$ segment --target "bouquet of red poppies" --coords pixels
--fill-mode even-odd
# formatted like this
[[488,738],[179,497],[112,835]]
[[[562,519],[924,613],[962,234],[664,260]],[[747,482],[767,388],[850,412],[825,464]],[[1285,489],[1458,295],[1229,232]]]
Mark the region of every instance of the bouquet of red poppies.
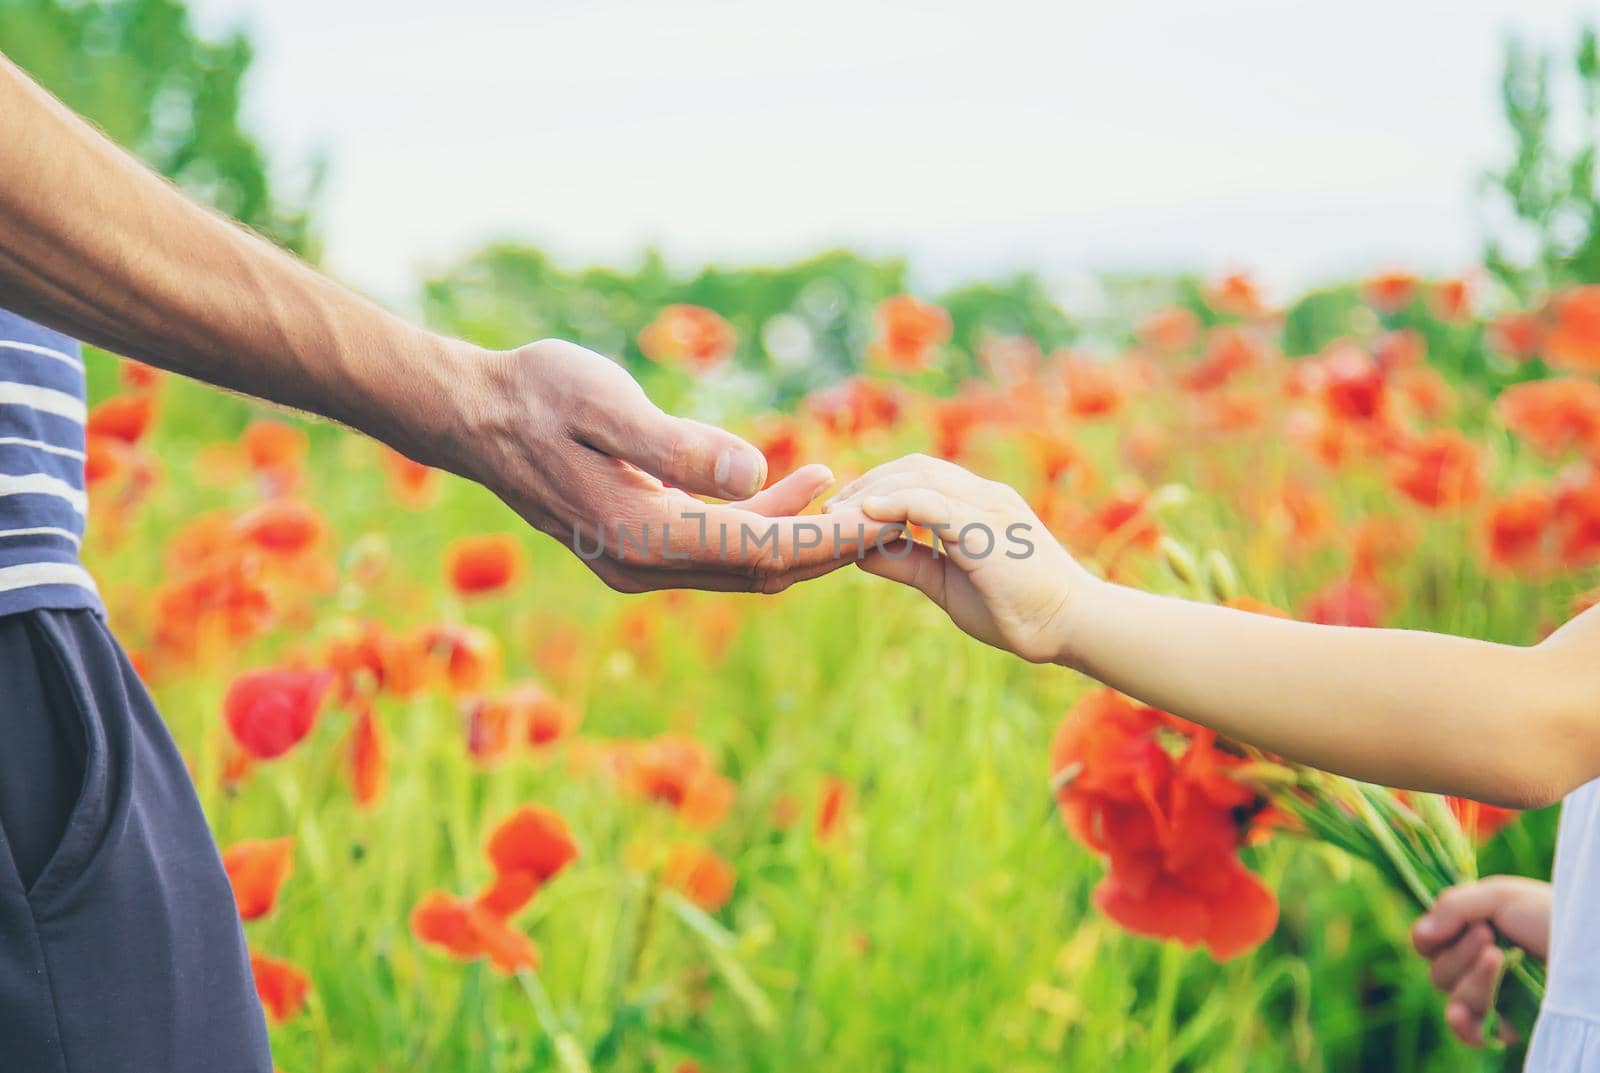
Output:
[[[1515,814],[1475,803],[1424,794],[1402,794],[1280,760],[1220,738],[1208,730],[1103,688],[1084,695],[1063,720],[1052,747],[1053,789],[1069,831],[1108,860],[1108,871],[1094,894],[1097,906],[1113,921],[1133,932],[1204,947],[1221,961],[1264,943],[1278,923],[1277,896],[1240,861],[1240,849],[1276,830],[1321,840],[1369,863],[1421,909],[1430,906],[1441,890],[1476,877],[1475,836],[1484,836]],[[1519,1022],[1544,994],[1543,969],[1514,950],[1508,953],[1502,1011]]]

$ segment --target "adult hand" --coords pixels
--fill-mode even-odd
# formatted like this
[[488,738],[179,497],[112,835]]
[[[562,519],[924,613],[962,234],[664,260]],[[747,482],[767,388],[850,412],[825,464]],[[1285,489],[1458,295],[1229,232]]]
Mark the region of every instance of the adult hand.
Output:
[[1550,885],[1536,880],[1510,876],[1495,876],[1442,891],[1432,908],[1414,926],[1412,936],[1415,949],[1432,963],[1430,973],[1434,985],[1447,995],[1446,1020],[1453,1032],[1470,1047],[1483,1045],[1483,1021],[1493,1002],[1506,955],[1496,944],[1497,935],[1542,960],[1548,956],[1552,901]]
[[[626,593],[673,587],[772,593],[847,564],[885,528],[864,518],[796,518],[833,478],[826,466],[807,465],[761,492],[767,465],[757,448],[726,431],[661,412],[622,367],[598,354],[570,343],[549,339],[468,363],[481,373],[452,443],[442,451],[446,465],[493,490],[532,525],[573,548],[608,585]],[[690,493],[732,500],[722,504],[705,503]]]

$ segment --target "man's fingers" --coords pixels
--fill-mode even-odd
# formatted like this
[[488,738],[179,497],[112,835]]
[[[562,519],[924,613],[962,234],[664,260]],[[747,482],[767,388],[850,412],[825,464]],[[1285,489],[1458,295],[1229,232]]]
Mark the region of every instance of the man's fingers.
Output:
[[[873,546],[883,531],[892,528],[856,513],[802,517],[763,515],[733,504],[705,504],[677,491],[658,492],[646,511],[605,528],[602,553],[628,566],[674,571],[718,571],[747,578],[771,578],[794,570],[857,559]],[[779,494],[779,498],[804,495],[804,476]],[[585,546],[582,551],[588,559],[598,558],[595,546]]]
[[628,593],[640,593],[673,589],[686,589],[730,593],[779,593],[800,582],[818,578],[841,568],[853,560],[842,558],[765,577],[715,570],[675,570],[643,565],[626,565],[607,559],[590,563],[596,574],[617,591]]
[[747,500],[729,505],[765,516],[787,516],[800,514],[833,479],[833,474],[826,466],[814,463],[803,466]]
[[1493,943],[1493,932],[1486,924],[1476,923],[1468,927],[1455,942],[1434,955],[1430,968],[1430,978],[1435,987],[1447,993],[1453,990],[1468,970],[1472,967],[1483,950]]
[[576,430],[580,438],[589,446],[634,465],[666,483],[691,492],[735,501],[754,495],[765,482],[766,460],[757,448],[729,432],[698,422],[669,415],[653,405],[641,390],[624,401],[612,400],[607,408],[595,410],[592,423]]

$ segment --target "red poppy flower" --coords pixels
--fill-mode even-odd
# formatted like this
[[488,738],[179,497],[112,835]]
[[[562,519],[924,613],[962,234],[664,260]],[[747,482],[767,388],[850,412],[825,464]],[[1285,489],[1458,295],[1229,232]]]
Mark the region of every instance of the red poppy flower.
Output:
[[128,444],[119,439],[91,432],[86,439],[85,482],[90,487],[115,479],[130,471],[131,465],[131,453]]
[[714,311],[694,305],[678,304],[665,307],[649,325],[640,332],[637,342],[646,359],[659,363],[682,366],[693,372],[703,373],[719,365],[732,356],[736,347],[736,337],[730,324]]
[[325,526],[318,512],[308,504],[291,499],[272,499],[248,511],[236,520],[235,528],[241,537],[265,551],[276,555],[288,557],[306,553],[320,544],[325,532]]
[[458,594],[469,597],[495,592],[510,586],[518,577],[522,562],[522,549],[514,538],[505,534],[490,534],[459,539],[453,543],[447,553],[447,571],[451,585]]
[[1160,537],[1160,526],[1147,508],[1147,496],[1138,492],[1125,492],[1113,496],[1087,518],[1080,539],[1086,548],[1094,550],[1106,547],[1116,550],[1134,549],[1148,551],[1155,547]]
[[482,697],[468,699],[464,704],[466,727],[466,746],[469,756],[485,767],[494,765],[509,756],[516,737],[516,710],[498,698]]
[[222,861],[233,889],[241,918],[245,921],[252,921],[268,915],[274,908],[282,884],[292,871],[294,844],[292,836],[273,839],[239,841],[222,852]]
[[411,509],[421,509],[431,504],[438,484],[439,471],[415,461],[385,446],[382,455],[385,469],[388,475],[391,490],[395,498],[401,505]]
[[440,948],[459,960],[467,961],[486,956],[498,971],[510,974],[526,969],[537,970],[540,960],[538,948],[527,936],[515,930],[503,919],[483,909],[470,900],[456,897],[441,891],[433,891],[424,896],[412,912],[411,927],[414,935],[423,943]]
[[1334,347],[1320,360],[1322,401],[1329,416],[1348,421],[1370,421],[1382,416],[1386,401],[1386,382],[1381,367],[1359,348],[1347,344]]
[[1496,399],[1494,411],[1510,430],[1543,454],[1553,457],[1576,448],[1592,453],[1600,453],[1600,384],[1574,378],[1559,378],[1521,383],[1508,388]]
[[1466,278],[1457,277],[1438,281],[1429,288],[1429,305],[1435,316],[1441,320],[1452,322],[1459,322],[1471,316],[1472,290],[1470,282]]
[[872,347],[872,354],[899,372],[915,372],[927,368],[932,362],[940,347],[950,340],[953,321],[943,308],[903,294],[885,300],[878,305],[875,314],[878,336]]
[[153,419],[155,411],[155,397],[149,394],[139,393],[113,396],[96,405],[88,415],[86,431],[89,435],[104,436],[130,445],[138,443],[145,435]]
[[288,961],[272,958],[252,952],[250,956],[250,966],[258,994],[269,1019],[276,1024],[281,1024],[296,1015],[303,1007],[310,993],[310,979],[304,972]]
[[344,703],[367,698],[381,691],[402,698],[415,697],[427,684],[431,677],[430,638],[422,631],[405,637],[394,635],[380,622],[369,621],[362,623],[341,623],[340,630],[328,644],[322,661],[338,678],[338,700]]
[[332,673],[325,670],[285,669],[258,670],[239,675],[231,685],[224,699],[224,713],[227,724],[235,739],[245,750],[258,759],[269,759],[281,756],[306,736],[314,723],[323,699],[333,681]]
[[517,912],[541,887],[576,859],[579,851],[564,820],[552,810],[535,805],[526,805],[507,816],[492,833],[486,845],[486,853],[495,870],[496,878],[478,897],[476,904],[493,915],[505,917]]
[[818,841],[828,841],[840,834],[849,816],[852,793],[849,784],[839,777],[830,775],[824,781],[819,800],[815,825],[815,835]]
[[863,377],[854,377],[829,388],[816,391],[807,397],[805,404],[807,411],[820,426],[837,436],[853,439],[871,431],[895,427],[901,412],[900,394],[891,387]]
[[1382,624],[1384,602],[1380,593],[1368,582],[1353,576],[1347,579],[1335,582],[1310,597],[1303,606],[1301,616],[1304,620],[1322,624],[1361,627],[1376,627]]
[[446,682],[455,694],[482,693],[499,679],[503,661],[500,645],[494,635],[477,627],[462,625],[444,625],[427,630],[423,635],[424,648],[442,663]]
[[1187,945],[1203,944],[1217,961],[1229,959],[1260,945],[1271,935],[1278,921],[1278,903],[1272,892],[1234,856],[1218,856],[1192,869],[1180,873],[1113,868],[1095,892],[1095,904],[1110,918],[1134,933],[1172,939]]
[[1072,415],[1085,418],[1106,416],[1118,410],[1123,403],[1123,392],[1113,371],[1105,365],[1088,358],[1070,355],[1060,360],[1059,369],[1066,392],[1068,410]]
[[1207,303],[1218,312],[1245,318],[1253,318],[1263,315],[1267,310],[1257,284],[1251,276],[1245,273],[1232,273],[1217,281],[1207,292]]
[[1265,802],[1253,790],[1234,780],[1229,771],[1242,761],[1217,749],[1215,734],[1104,689],[1086,694],[1060,724],[1052,747],[1051,766],[1065,823],[1085,843],[1108,857],[1110,868],[1095,894],[1097,905],[1112,919],[1134,932],[1207,946],[1215,958],[1228,958],[1264,941],[1276,924],[1276,899],[1238,862],[1237,855]]
[[383,728],[370,706],[363,705],[356,714],[345,747],[346,768],[352,794],[357,806],[363,809],[371,809],[381,801],[387,786],[389,746]]
[[1401,446],[1391,468],[1391,476],[1397,488],[1415,502],[1432,509],[1445,509],[1463,506],[1477,499],[1482,488],[1480,448],[1454,429],[1438,429]]
[[1527,568],[1537,564],[1546,533],[1554,516],[1554,500],[1545,490],[1528,485],[1514,491],[1489,506],[1484,521],[1489,559],[1494,566],[1511,569]]
[[1189,391],[1206,392],[1222,387],[1237,375],[1264,362],[1265,354],[1262,344],[1252,336],[1237,328],[1215,328],[1208,336],[1205,353],[1201,360],[1179,372],[1179,384]]
[[303,429],[278,421],[262,419],[251,422],[242,433],[241,440],[249,465],[275,491],[285,491],[297,484],[309,446],[309,438]]
[[1172,354],[1190,349],[1198,339],[1201,325],[1198,316],[1189,309],[1178,307],[1169,307],[1152,312],[1139,325],[1136,332],[1141,344],[1151,350],[1164,354]]
[[767,463],[767,487],[796,470],[801,463],[804,453],[803,437],[799,423],[789,419],[777,418],[770,420],[757,431],[751,441],[762,451]]
[[572,709],[535,681],[526,680],[510,686],[497,697],[479,703],[475,713],[482,712],[490,722],[498,724],[493,731],[496,742],[502,729],[509,743],[512,737],[519,735],[535,748],[551,745],[569,733],[578,721]]
[[1363,294],[1368,304],[1381,313],[1396,313],[1410,305],[1418,290],[1419,282],[1416,276],[1405,272],[1390,271],[1369,278],[1362,286]]
[[1600,284],[1573,288],[1551,301],[1552,322],[1543,339],[1544,353],[1552,364],[1577,371],[1588,372],[1600,371]]
[[694,739],[676,735],[663,735],[632,747],[624,759],[623,776],[627,785],[641,796],[664,803],[675,809],[687,825],[700,829],[708,829],[719,823],[731,804],[734,792],[732,783],[713,769],[709,749]]
[[1491,347],[1498,353],[1515,361],[1522,362],[1537,356],[1543,345],[1543,326],[1539,318],[1533,314],[1513,312],[1501,315],[1488,326],[1488,339]]
[[1373,358],[1384,374],[1389,375],[1406,370],[1425,367],[1427,355],[1427,345],[1425,337],[1418,331],[1409,328],[1384,333],[1373,343]]
[[134,391],[150,391],[157,387],[165,375],[163,371],[140,362],[125,358],[120,364],[119,377],[124,386]]
[[1554,528],[1557,539],[1557,552],[1563,564],[1574,569],[1586,566],[1600,558],[1600,479],[1592,470],[1572,473],[1561,481],[1556,491]]
[[731,897],[736,883],[736,873],[731,865],[706,846],[680,844],[671,848],[662,875],[662,881],[669,888],[677,891],[705,911],[714,912],[723,907]]
[[1486,841],[1520,817],[1520,811],[1513,809],[1490,805],[1460,797],[1451,796],[1446,799],[1449,806],[1468,835],[1478,841]]

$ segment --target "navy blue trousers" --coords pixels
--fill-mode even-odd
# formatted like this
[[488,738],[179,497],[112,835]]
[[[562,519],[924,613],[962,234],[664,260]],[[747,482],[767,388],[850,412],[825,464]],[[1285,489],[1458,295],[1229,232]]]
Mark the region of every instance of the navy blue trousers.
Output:
[[253,988],[242,930],[225,873],[184,763],[144,688],[97,612],[30,611],[0,617],[0,1069],[20,1073],[272,1073],[263,1013]]

